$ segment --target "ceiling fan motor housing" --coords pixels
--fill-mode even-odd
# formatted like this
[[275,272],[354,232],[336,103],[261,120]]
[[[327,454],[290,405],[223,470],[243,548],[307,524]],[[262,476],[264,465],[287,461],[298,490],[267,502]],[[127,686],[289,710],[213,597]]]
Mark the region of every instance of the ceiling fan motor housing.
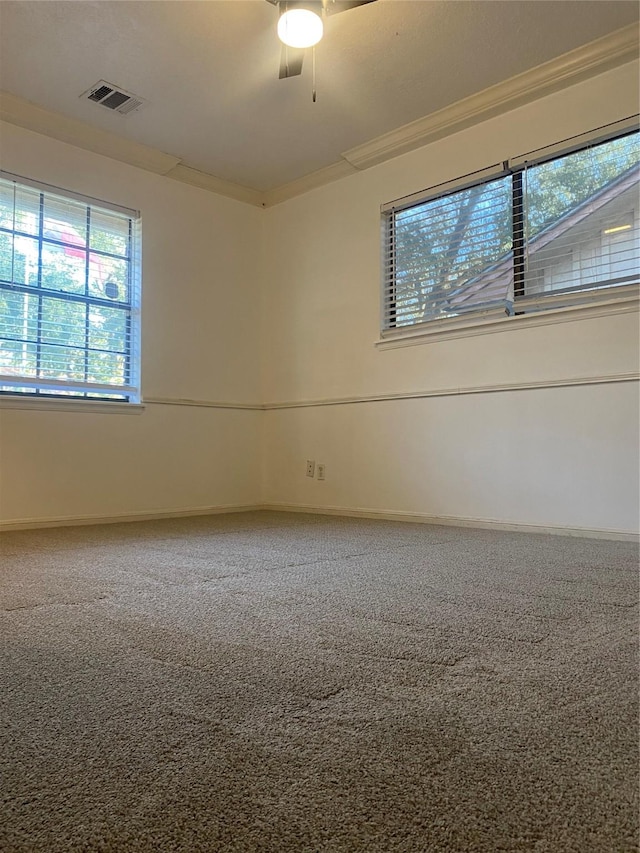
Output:
[[[305,49],[312,47],[322,38],[323,32],[322,18],[326,15],[330,16],[374,2],[377,0],[266,0],[272,5],[276,6],[279,12],[278,35],[282,42],[282,46],[279,75],[280,79],[298,76],[302,73],[302,69]],[[313,13],[309,16],[311,35],[299,36],[293,32],[293,26],[289,27],[286,14],[296,11],[302,11]]]

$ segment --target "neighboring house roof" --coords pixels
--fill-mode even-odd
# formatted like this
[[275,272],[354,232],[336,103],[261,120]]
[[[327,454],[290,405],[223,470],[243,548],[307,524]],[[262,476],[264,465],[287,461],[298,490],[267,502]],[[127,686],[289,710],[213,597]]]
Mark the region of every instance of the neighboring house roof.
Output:
[[[609,204],[632,192],[640,180],[640,170],[634,165],[572,210],[548,226],[528,241],[527,252],[529,258],[576,227],[582,222]],[[460,308],[468,301],[478,302],[478,294],[483,291],[482,302],[504,299],[513,279],[513,264],[511,250],[504,257],[452,294],[447,302]]]

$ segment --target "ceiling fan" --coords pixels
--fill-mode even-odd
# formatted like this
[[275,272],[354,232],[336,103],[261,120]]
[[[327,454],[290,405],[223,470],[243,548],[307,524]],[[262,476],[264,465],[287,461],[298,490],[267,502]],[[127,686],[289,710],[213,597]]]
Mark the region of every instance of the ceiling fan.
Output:
[[302,73],[302,66],[306,48],[312,47],[321,39],[323,32],[322,16],[328,16],[350,10],[377,0],[310,0],[304,3],[297,0],[266,0],[279,9],[278,34],[282,44],[279,74],[280,79],[297,76]]

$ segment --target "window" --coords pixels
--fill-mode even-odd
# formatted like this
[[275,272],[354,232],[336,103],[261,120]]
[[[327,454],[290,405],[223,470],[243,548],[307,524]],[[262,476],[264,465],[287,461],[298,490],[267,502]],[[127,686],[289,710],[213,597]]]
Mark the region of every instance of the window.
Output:
[[0,172],[0,394],[101,399],[128,402],[139,402],[139,355],[140,309],[139,218],[136,212],[58,190]]
[[437,321],[457,321],[472,314],[476,319],[525,313],[553,307],[565,307],[589,299],[611,297],[611,289],[639,281],[640,276],[639,163],[638,131],[565,153],[514,165],[507,162],[479,178],[460,179],[455,188],[439,194],[422,194],[383,206],[384,260],[382,332]]

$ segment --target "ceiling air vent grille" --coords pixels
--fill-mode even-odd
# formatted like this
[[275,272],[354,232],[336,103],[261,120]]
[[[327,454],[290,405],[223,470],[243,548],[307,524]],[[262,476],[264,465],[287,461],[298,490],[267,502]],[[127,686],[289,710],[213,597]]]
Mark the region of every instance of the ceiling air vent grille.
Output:
[[126,115],[139,109],[145,102],[145,100],[103,80],[101,80],[80,96],[89,100],[102,106],[111,111]]

